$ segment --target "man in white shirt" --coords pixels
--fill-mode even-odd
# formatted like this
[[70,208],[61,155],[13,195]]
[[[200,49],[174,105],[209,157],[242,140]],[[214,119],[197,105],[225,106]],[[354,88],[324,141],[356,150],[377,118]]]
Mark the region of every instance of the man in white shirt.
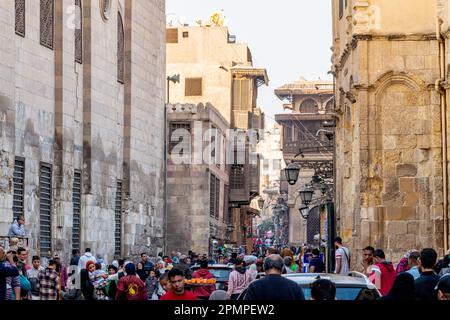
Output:
[[348,274],[350,271],[350,258],[351,254],[348,248],[344,247],[342,243],[342,239],[340,237],[336,237],[334,243],[335,244],[337,251],[336,249],[335,256],[335,273],[338,274]]
[[97,262],[96,258],[92,255],[91,250],[90,248],[86,248],[85,251],[85,253],[81,256],[79,260],[78,267],[79,271],[86,268],[86,263],[89,261],[93,261],[94,263],[98,263]]

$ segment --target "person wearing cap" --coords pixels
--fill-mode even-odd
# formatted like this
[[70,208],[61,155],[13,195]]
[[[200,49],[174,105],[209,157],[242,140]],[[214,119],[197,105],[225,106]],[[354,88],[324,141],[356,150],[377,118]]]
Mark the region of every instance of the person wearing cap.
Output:
[[439,281],[437,285],[437,296],[438,300],[443,301],[450,301],[450,275],[444,275]]
[[132,263],[127,263],[125,267],[126,276],[122,277],[119,281],[117,287],[116,300],[134,300],[132,301],[141,300],[148,300],[148,296],[146,287],[144,283],[136,274],[136,266]]

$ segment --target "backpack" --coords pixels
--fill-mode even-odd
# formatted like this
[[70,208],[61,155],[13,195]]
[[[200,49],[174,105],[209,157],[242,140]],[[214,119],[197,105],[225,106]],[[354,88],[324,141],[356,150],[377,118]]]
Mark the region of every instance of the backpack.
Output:
[[23,291],[27,292],[31,291],[32,288],[31,283],[24,275],[20,274],[19,277],[21,288]]

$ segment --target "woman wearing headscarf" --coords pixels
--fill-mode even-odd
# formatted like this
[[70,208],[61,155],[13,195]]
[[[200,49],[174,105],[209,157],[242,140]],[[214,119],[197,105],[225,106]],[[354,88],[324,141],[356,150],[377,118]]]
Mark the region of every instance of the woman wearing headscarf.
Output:
[[148,300],[148,296],[146,287],[144,283],[136,274],[136,266],[132,263],[128,263],[125,267],[126,276],[121,278],[118,284],[116,296],[116,300]]
[[80,283],[81,291],[85,300],[90,301],[94,300],[94,287],[92,282],[91,281],[89,269],[93,264],[95,268],[95,263],[92,261],[88,261],[86,264],[86,268],[81,270],[80,273]]
[[397,274],[405,272],[409,270],[410,269],[409,262],[408,264],[409,257],[412,252],[417,251],[418,250],[408,250],[398,264],[396,268],[396,270]]
[[142,262],[138,262],[136,270],[136,272],[140,279],[144,282],[145,282],[148,276],[148,272],[145,271],[144,264]]
[[416,300],[414,277],[410,273],[403,272],[398,275],[394,282],[393,286],[390,291],[387,295],[381,298],[381,300]]

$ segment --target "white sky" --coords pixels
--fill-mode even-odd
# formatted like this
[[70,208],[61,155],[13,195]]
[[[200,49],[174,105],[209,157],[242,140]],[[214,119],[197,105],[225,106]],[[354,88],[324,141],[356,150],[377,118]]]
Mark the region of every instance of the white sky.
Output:
[[330,48],[332,44],[331,13],[331,0],[166,0],[166,15],[174,15],[179,19],[193,25],[197,19],[207,20],[213,12],[224,9],[226,21],[230,34],[236,35],[238,42],[247,43],[252,51],[254,66],[267,68],[270,81],[269,87],[264,86],[260,88],[258,103],[269,119],[278,113],[283,113],[282,103],[274,94],[274,89],[284,84],[292,82],[303,76],[308,80],[323,79],[333,79],[327,73],[331,67],[331,52]]

